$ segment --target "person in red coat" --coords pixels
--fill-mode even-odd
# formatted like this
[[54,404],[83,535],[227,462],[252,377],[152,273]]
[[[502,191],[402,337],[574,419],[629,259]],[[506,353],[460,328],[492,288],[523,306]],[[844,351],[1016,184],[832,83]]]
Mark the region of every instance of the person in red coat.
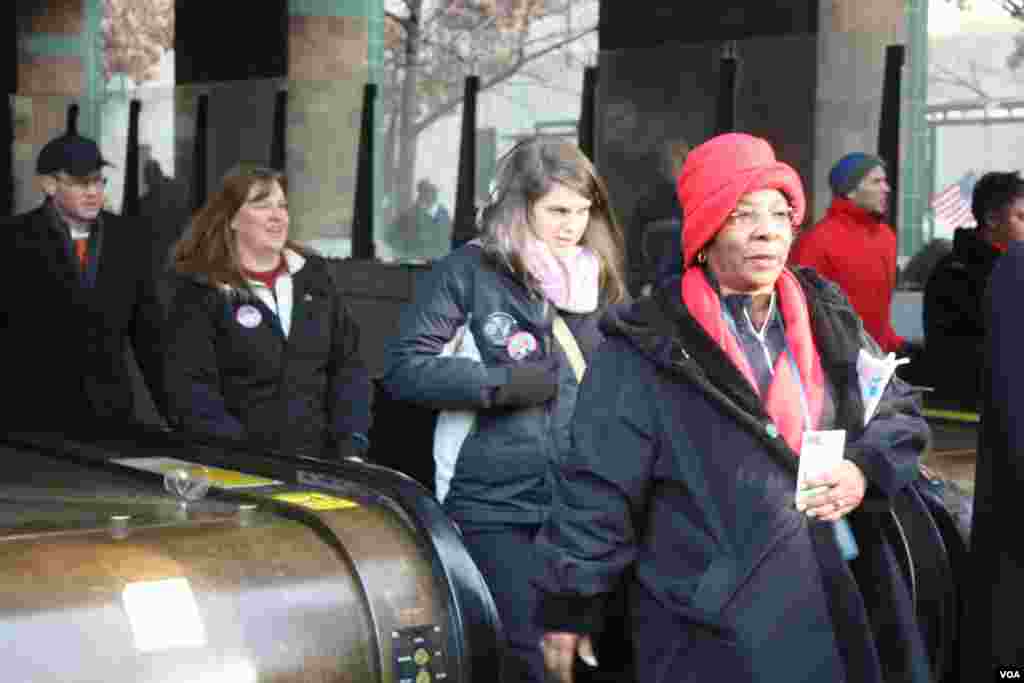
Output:
[[896,283],[896,236],[893,228],[884,222],[891,191],[883,161],[876,156],[862,153],[851,153],[840,159],[830,171],[829,182],[834,198],[824,218],[797,241],[790,256],[790,264],[812,267],[822,276],[837,283],[847,296],[870,334],[885,352],[906,351],[907,341],[892,328],[890,317],[892,293]]

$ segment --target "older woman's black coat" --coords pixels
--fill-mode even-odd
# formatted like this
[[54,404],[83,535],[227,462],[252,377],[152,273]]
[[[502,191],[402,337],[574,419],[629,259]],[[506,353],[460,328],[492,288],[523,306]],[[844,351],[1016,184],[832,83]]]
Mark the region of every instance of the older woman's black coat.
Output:
[[878,351],[839,289],[804,270],[798,273],[808,297],[815,339],[836,403],[836,427],[847,428],[847,457],[860,467],[870,482],[864,502],[850,518],[861,553],[850,565],[842,560],[830,524],[809,519],[794,508],[797,457],[775,430],[752,387],[680,303],[678,280],[608,322],[606,342],[595,358],[582,385],[573,426],[574,449],[556,481],[556,505],[538,543],[546,568],[537,581],[546,596],[538,619],[548,631],[594,632],[600,629],[603,603],[622,575],[628,578],[637,679],[646,683],[719,680],[799,683],[803,681],[929,681],[929,665],[915,621],[909,591],[883,529],[893,521],[888,499],[916,477],[918,460],[929,431],[906,385],[894,378],[875,417],[865,429],[854,361],[861,346]]

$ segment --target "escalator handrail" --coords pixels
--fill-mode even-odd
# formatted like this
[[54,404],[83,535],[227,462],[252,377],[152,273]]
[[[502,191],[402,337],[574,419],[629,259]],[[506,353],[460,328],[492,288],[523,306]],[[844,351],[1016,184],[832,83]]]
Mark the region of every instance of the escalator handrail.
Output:
[[8,445],[38,449],[90,465],[125,470],[123,466],[113,463],[103,444],[126,441],[136,448],[142,443],[167,448],[193,448],[186,460],[209,466],[238,470],[303,486],[316,486],[299,480],[298,472],[310,470],[357,484],[380,493],[396,504],[424,539],[433,569],[446,578],[449,620],[449,651],[455,650],[462,674],[460,680],[489,683],[500,681],[504,636],[495,604],[483,578],[461,541],[458,530],[428,490],[415,480],[393,469],[363,461],[326,459],[285,454],[264,449],[254,450],[248,444],[141,424],[120,426],[116,438],[94,435],[76,437],[55,433],[10,433],[1,438]]

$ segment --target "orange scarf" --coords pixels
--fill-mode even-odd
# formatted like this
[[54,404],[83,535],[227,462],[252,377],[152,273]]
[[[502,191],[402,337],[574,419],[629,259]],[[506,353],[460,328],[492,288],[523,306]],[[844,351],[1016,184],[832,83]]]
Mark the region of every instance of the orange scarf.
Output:
[[[815,429],[820,421],[824,399],[824,373],[811,330],[807,303],[800,284],[790,271],[784,269],[776,283],[776,298],[784,321],[788,352],[780,353],[775,365],[773,377],[766,396],[761,397],[766,412],[793,451],[799,455],[804,428]],[[723,317],[720,298],[709,283],[702,268],[692,267],[686,270],[682,280],[682,299],[690,313],[719,345],[748,381],[755,392],[759,393],[757,382],[744,352]],[[806,400],[809,422],[806,426],[801,399],[801,389]],[[790,356],[794,359],[798,377],[794,373]]]

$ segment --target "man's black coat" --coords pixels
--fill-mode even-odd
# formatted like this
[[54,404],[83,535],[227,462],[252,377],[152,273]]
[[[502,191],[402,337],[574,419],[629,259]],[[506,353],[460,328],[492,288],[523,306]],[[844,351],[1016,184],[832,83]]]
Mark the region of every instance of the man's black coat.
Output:
[[162,405],[161,337],[162,315],[154,290],[146,233],[129,220],[103,210],[98,218],[90,246],[90,267],[83,272],[74,254],[69,233],[48,201],[37,209],[0,222],[0,253],[5,258],[0,270],[0,361],[5,393],[4,423],[8,430],[66,431],[112,424],[133,418],[132,378],[126,360],[127,339],[131,338],[134,354],[157,405]]

